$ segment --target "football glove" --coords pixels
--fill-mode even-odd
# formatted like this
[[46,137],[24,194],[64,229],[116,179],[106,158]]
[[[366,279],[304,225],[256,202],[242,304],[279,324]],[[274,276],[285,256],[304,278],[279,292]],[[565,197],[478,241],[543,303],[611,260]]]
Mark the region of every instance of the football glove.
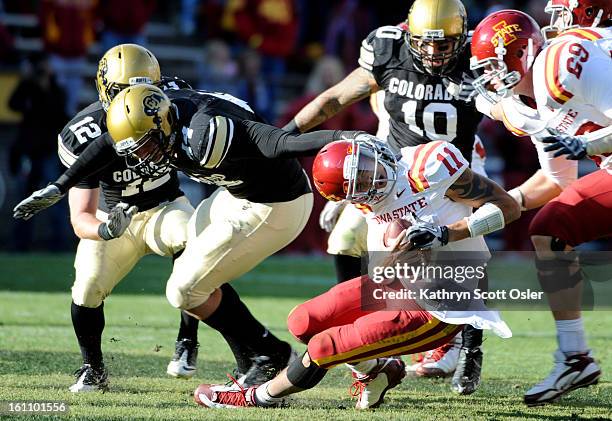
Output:
[[413,215],[413,224],[407,229],[406,238],[413,248],[424,250],[441,247],[448,244],[449,234],[448,228],[445,226],[439,226],[423,220]]
[[542,139],[542,142],[550,144],[543,149],[547,152],[555,151],[553,156],[558,157],[563,155],[567,155],[565,159],[576,160],[584,159],[587,155],[587,151],[586,142],[578,136],[573,136],[561,133],[555,130],[549,130],[552,136],[546,137]]
[[107,221],[100,224],[98,228],[98,234],[102,239],[107,241],[119,237],[123,234],[130,224],[133,216],[138,212],[138,208],[135,206],[130,206],[125,203],[118,203],[109,213]]
[[326,203],[326,204],[320,214],[319,220],[319,224],[322,229],[327,232],[331,232],[335,225],[341,212],[344,208],[346,204],[345,201],[330,201]]
[[17,219],[22,218],[20,219],[28,220],[37,213],[53,205],[60,200],[64,195],[56,185],[50,183],[50,185],[33,193],[14,207],[13,212],[13,217]]
[[477,94],[477,92],[472,84],[474,80],[473,78],[465,77],[458,83],[448,78],[443,78],[442,81],[447,90],[452,97],[457,100],[461,100],[465,102],[470,102]]

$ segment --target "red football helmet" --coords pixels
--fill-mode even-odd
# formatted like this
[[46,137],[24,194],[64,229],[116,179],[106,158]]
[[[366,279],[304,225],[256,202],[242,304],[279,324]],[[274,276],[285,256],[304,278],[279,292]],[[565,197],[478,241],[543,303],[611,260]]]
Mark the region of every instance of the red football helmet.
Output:
[[359,135],[355,140],[343,140],[332,142],[321,149],[315,158],[313,165],[313,180],[318,191],[328,200],[337,201],[346,199],[352,202],[364,204],[374,204],[380,202],[391,192],[396,179],[397,165],[394,155],[385,144],[368,135]]
[[491,14],[481,21],[474,31],[471,46],[471,66],[473,70],[480,69],[485,72],[473,81],[473,85],[477,91],[490,101],[494,103],[511,93],[511,89],[517,84],[530,69],[536,56],[544,45],[544,39],[538,25],[529,15],[517,10],[502,10]]
[[597,27],[601,23],[612,19],[612,2],[609,0],[549,0],[545,8],[545,12],[551,14],[550,25],[542,28],[543,33],[546,38],[552,38],[561,32],[574,27]]

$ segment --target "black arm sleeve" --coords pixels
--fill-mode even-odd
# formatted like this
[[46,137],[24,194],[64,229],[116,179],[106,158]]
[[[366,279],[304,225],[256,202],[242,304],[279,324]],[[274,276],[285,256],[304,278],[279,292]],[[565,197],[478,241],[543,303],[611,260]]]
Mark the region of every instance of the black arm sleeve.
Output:
[[345,138],[349,139],[354,137],[363,131],[322,130],[298,135],[292,134],[276,127],[255,121],[243,120],[242,124],[248,138],[260,151],[266,158],[287,158],[314,155],[324,146],[333,141]]
[[71,166],[53,183],[64,193],[74,186],[82,180],[95,174],[122,158],[117,155],[111,142],[108,136],[101,136],[89,144]]

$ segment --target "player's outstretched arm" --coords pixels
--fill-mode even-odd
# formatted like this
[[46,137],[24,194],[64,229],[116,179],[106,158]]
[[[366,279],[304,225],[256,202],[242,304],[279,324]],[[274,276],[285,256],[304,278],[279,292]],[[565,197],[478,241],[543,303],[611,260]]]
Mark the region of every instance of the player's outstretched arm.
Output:
[[240,123],[250,142],[255,145],[262,155],[268,158],[287,158],[314,155],[324,146],[333,141],[344,139],[350,139],[365,132],[359,131],[327,130],[321,130],[303,134],[293,134],[282,129],[263,123],[255,121],[244,120]]
[[446,196],[455,201],[460,202],[477,209],[471,216],[448,226],[449,232],[449,241],[456,241],[470,237],[475,237],[487,234],[503,228],[507,224],[519,218],[521,213],[519,205],[509,194],[493,181],[472,171],[468,168],[462,174],[447,190]]
[[329,119],[350,105],[359,100],[369,97],[370,94],[380,90],[379,86],[370,72],[360,67],[352,72],[340,82],[325,91],[319,95],[298,112],[292,121],[284,127],[285,130],[293,132],[305,132]]

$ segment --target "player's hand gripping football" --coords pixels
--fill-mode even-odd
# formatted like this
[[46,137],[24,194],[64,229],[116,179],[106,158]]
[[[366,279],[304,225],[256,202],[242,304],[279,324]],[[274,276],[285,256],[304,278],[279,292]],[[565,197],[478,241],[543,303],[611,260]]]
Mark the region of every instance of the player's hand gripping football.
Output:
[[448,228],[445,226],[439,226],[423,220],[412,214],[413,224],[407,229],[406,238],[413,248],[421,250],[427,250],[444,246],[448,244],[449,234]]
[[325,204],[323,209],[320,214],[319,221],[320,227],[327,232],[331,232],[337,221],[340,214],[344,208],[346,204],[344,201],[330,201]]
[[558,157],[563,155],[567,155],[566,158],[572,160],[579,160],[585,158],[587,155],[587,151],[586,142],[579,136],[573,136],[565,134],[549,129],[551,136],[543,138],[542,142],[550,144],[543,149],[547,152],[555,151],[554,157]]
[[133,216],[138,212],[138,208],[135,206],[130,206],[125,203],[118,203],[110,212],[106,222],[101,223],[98,229],[98,235],[104,240],[109,240],[120,237],[123,234],[130,224]]
[[37,213],[53,205],[60,200],[64,195],[56,185],[52,184],[42,189],[34,192],[28,197],[15,206],[13,210],[13,217],[17,219],[22,218],[20,219],[28,220]]

